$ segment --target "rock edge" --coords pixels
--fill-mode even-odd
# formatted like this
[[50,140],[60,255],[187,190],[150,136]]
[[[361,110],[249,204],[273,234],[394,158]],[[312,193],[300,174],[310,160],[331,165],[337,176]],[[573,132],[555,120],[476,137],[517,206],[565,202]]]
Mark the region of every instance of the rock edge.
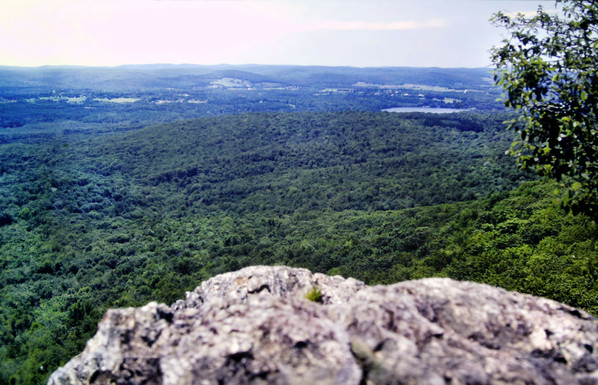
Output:
[[[355,279],[312,273],[305,269],[282,267],[255,266],[213,277],[169,307],[163,304],[151,303],[143,307],[109,310],[100,322],[97,334],[89,340],[84,351],[52,374],[48,384],[407,384],[598,384],[598,320],[584,312],[556,302],[480,284],[435,278],[370,287]],[[322,293],[319,303],[307,300],[305,294],[316,286]]]

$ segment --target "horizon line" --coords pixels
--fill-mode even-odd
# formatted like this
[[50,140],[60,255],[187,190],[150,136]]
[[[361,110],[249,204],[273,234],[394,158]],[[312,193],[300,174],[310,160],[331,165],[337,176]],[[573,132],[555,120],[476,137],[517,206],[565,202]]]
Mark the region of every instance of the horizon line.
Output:
[[208,64],[186,63],[129,63],[127,64],[103,65],[71,64],[53,64],[31,65],[22,65],[0,64],[0,68],[38,69],[53,68],[75,68],[84,69],[103,68],[107,69],[111,68],[134,67],[228,67],[245,67],[252,66],[275,67],[310,67],[333,68],[352,68],[359,69],[382,68],[416,68],[431,69],[435,68],[444,69],[494,69],[491,65],[483,66],[475,66],[469,67],[463,66],[451,67],[453,66],[445,67],[437,65],[424,66],[404,65],[383,65],[375,66],[339,65],[300,64],[261,64],[255,63],[233,64],[228,63]]

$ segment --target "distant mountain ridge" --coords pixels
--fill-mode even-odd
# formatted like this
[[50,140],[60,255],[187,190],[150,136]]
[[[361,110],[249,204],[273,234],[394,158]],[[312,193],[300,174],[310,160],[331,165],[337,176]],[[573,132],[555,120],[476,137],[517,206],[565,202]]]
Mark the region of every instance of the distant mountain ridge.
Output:
[[[14,67],[0,66],[0,90],[4,87],[64,87],[74,89],[88,89],[122,87],[122,81],[140,89],[151,88],[192,86],[197,81],[207,81],[224,77],[232,77],[255,82],[272,81],[293,85],[308,87],[317,86],[335,86],[350,87],[356,82],[360,81],[374,83],[399,85],[413,82],[431,86],[447,86],[465,89],[487,89],[491,86],[486,79],[492,77],[488,68],[433,68],[399,67],[362,68],[350,67],[294,66],[260,65],[176,65],[156,64],[154,65],[133,65],[114,67],[46,66],[40,67]],[[164,84],[163,80],[168,80],[169,84]]]

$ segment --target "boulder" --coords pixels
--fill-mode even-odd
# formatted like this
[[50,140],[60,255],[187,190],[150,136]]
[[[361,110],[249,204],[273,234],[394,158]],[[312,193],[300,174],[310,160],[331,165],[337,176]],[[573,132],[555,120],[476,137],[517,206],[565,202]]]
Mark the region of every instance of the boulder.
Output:
[[[52,374],[48,384],[311,384],[547,384],[598,384],[598,320],[583,311],[549,300],[504,290],[491,286],[442,278],[434,278],[370,287],[354,279],[328,276],[297,268],[256,266],[213,277],[169,307],[153,302],[143,307],[109,310],[100,323],[97,334],[88,342],[84,351]],[[321,292],[308,300],[306,294],[315,290]]]

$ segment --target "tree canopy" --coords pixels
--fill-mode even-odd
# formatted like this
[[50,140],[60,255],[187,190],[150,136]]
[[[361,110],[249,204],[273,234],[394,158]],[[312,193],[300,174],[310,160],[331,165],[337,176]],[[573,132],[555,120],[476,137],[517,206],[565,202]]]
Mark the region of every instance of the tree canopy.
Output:
[[509,126],[520,133],[521,140],[514,143],[511,149],[522,167],[534,169],[541,175],[552,177],[561,182],[568,189],[562,204],[575,213],[584,212],[596,221],[598,217],[598,73],[598,4],[592,0],[556,0],[556,8],[549,10],[539,7],[534,16],[527,16],[523,14],[511,15],[499,11],[492,19],[495,25],[506,28],[510,36],[492,50],[492,59],[496,67],[495,82],[505,90],[504,104],[522,113],[517,118],[509,122]]

